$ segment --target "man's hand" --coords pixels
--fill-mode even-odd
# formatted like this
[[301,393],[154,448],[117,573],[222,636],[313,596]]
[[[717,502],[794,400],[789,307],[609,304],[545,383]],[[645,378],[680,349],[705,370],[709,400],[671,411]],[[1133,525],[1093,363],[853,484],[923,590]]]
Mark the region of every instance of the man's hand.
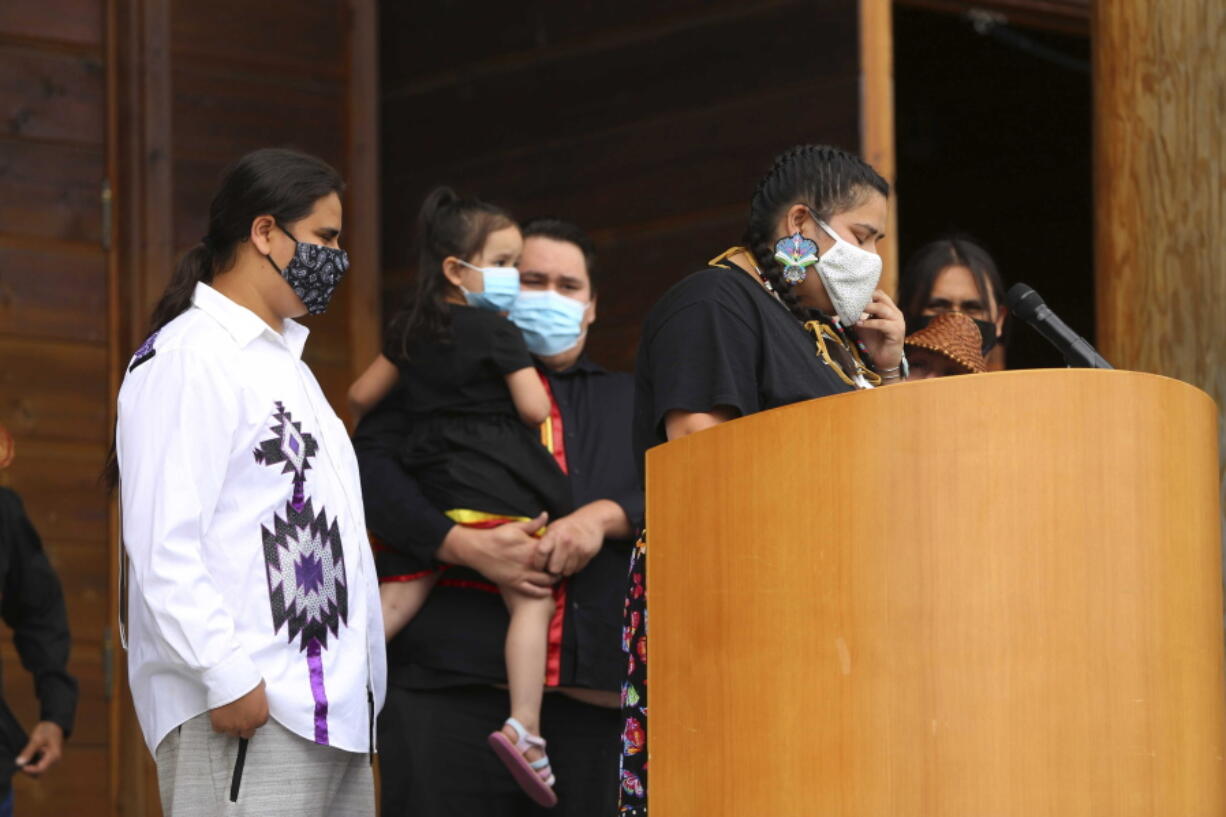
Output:
[[601,549],[606,535],[607,509],[600,507],[599,503],[591,503],[552,523],[548,527],[538,546],[538,564],[550,574],[556,576],[570,576],[582,570]]
[[569,515],[550,524],[540,542],[537,563],[553,576],[570,576],[584,569],[590,561],[600,550],[605,539],[610,537],[623,538],[631,536],[633,532],[631,524],[622,506],[612,500],[602,499],[592,502],[577,509]]
[[32,777],[38,777],[61,759],[63,747],[63,731],[59,725],[49,721],[42,721],[37,724],[31,733],[29,741],[14,762],[23,772]]
[[500,587],[507,587],[533,598],[544,598],[552,594],[551,586],[556,580],[543,571],[536,562],[539,542],[532,534],[544,526],[548,516],[543,513],[535,519],[525,522],[511,522],[487,529],[475,529],[457,525],[449,531],[436,555],[440,561],[465,566],[475,570]]
[[261,680],[258,686],[243,696],[228,704],[210,710],[210,720],[214,731],[241,738],[251,738],[256,730],[268,721],[269,711],[265,690],[265,683]]

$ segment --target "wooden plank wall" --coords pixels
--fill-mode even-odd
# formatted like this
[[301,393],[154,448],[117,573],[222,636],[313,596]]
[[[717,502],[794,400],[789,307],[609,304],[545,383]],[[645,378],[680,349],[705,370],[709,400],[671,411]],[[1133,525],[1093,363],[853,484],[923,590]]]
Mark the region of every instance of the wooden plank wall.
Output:
[[[16,439],[16,460],[10,469],[0,472],[0,483],[19,491],[64,585],[73,639],[70,669],[81,682],[81,697],[75,732],[62,763],[40,782],[16,775],[16,811],[29,814],[92,814],[107,797],[107,706],[103,683],[103,645],[108,616],[107,504],[96,483],[110,438],[107,420],[107,254],[102,245],[101,187],[106,173],[106,86],[104,4],[95,0],[6,0],[0,4],[0,420]],[[6,631],[0,651],[4,674],[3,695],[28,729],[38,720],[30,675],[23,670]]]
[[[1226,524],[1226,246],[1221,239],[1226,220],[1226,68],[1221,56],[1226,40],[1226,6],[1219,2],[1167,4],[1158,0],[1096,3],[1093,19],[1095,94],[1094,176],[1099,215],[1095,232],[1097,299],[1100,349],[1115,365],[1179,378],[1207,391],[1220,405],[1221,500]],[[1172,428],[1169,445],[1182,445],[1180,429]]]
[[601,287],[598,318],[589,346],[598,361],[623,370],[632,366],[642,315],[667,287],[740,239],[754,185],[777,152],[799,142],[826,142],[860,150],[860,69],[856,4],[827,0],[792,0],[747,4],[730,0],[680,0],[666,4],[635,0],[614,4],[593,2],[498,4],[467,0],[444,4],[381,3],[384,304],[390,310],[400,301],[413,266],[412,226],[420,201],[432,185],[444,182],[505,205],[521,218],[550,214],[573,220],[593,233],[600,249]]

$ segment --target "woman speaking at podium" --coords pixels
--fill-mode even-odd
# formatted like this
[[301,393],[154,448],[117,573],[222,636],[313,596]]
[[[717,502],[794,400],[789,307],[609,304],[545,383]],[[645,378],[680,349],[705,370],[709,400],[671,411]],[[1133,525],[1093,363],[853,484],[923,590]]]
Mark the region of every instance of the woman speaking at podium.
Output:
[[[809,399],[897,382],[906,376],[903,353],[904,323],[900,310],[878,286],[882,264],[876,245],[883,239],[888,209],[889,184],[862,159],[833,147],[804,144],[780,153],[752,196],[743,245],[730,248],[678,283],[652,308],[644,323],[636,367],[635,445],[640,464],[647,448],[743,416]],[[628,677],[623,689],[624,722],[621,815],[646,816],[646,661],[645,543],[640,541],[632,561],[622,643],[628,652]],[[840,463],[855,451],[839,452],[840,440],[831,440],[830,459]]]

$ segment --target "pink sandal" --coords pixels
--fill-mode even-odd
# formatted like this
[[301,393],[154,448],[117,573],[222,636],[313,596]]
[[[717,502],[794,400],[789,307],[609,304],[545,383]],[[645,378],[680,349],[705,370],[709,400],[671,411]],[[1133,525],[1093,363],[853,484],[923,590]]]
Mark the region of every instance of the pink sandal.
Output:
[[500,730],[489,735],[488,742],[524,792],[535,802],[544,807],[553,807],[559,802],[553,789],[556,779],[549,768],[550,764],[547,755],[535,761],[528,761],[524,753],[531,748],[540,748],[543,752],[546,742],[541,736],[530,735],[524,726],[513,717],[504,722],[517,733],[517,741],[514,745]]

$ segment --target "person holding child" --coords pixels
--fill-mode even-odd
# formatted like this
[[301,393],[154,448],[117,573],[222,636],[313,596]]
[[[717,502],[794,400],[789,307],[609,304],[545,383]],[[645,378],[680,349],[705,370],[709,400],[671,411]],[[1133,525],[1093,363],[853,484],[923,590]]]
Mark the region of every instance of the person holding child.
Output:
[[[531,256],[517,224],[502,209],[441,187],[427,197],[419,216],[420,263],[413,296],[391,323],[383,352],[349,392],[355,413],[363,415],[356,435],[371,533],[377,551],[389,645],[402,693],[381,723],[385,814],[524,814],[562,802],[561,814],[610,814],[615,806],[618,588],[622,581],[628,542],[618,550],[601,548],[606,534],[631,536],[630,514],[642,513],[629,451],[630,382],[580,360],[583,336],[596,311],[585,267],[592,254],[584,236],[560,221],[537,225],[575,239],[530,235]],[[598,433],[611,419],[620,456],[592,458],[573,430],[569,409],[577,396],[585,409],[622,409],[586,426]],[[591,482],[621,471],[623,502],[591,497]],[[562,763],[545,755],[548,713],[555,712]],[[572,684],[572,699],[562,702],[543,690]],[[516,270],[522,247],[533,263]],[[597,746],[596,774],[586,745]],[[572,388],[581,380],[600,384],[594,389]],[[499,662],[493,644],[505,634]],[[506,786],[511,779],[533,803]],[[603,459],[619,460],[623,468],[609,468]]]

